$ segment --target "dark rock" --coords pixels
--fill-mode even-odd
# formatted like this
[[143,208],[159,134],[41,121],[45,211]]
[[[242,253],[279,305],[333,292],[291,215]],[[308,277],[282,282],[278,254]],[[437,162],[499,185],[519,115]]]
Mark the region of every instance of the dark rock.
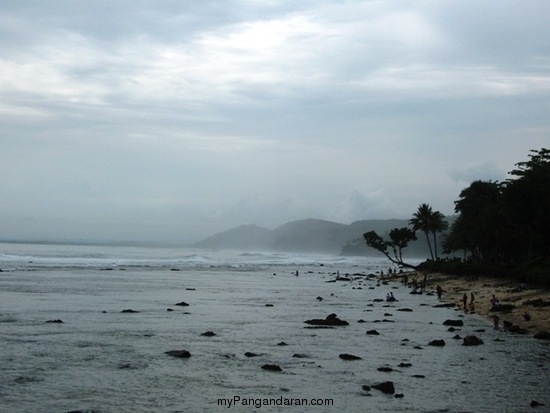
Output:
[[450,332],[456,332],[454,331],[458,330],[453,327],[450,327],[446,330]]
[[365,333],[368,335],[379,335],[380,333],[376,330],[369,330]]
[[384,316],[386,317],[393,316],[391,313],[385,313]]
[[384,366],[377,368],[378,371],[383,372],[391,372],[394,370],[390,367],[387,367]]
[[381,299],[373,299],[373,302],[382,302],[385,300]]
[[472,335],[464,337],[463,342],[463,346],[473,346],[482,345],[483,343],[483,341],[479,338],[477,336]]
[[208,331],[203,333],[202,332],[201,336],[210,337],[216,336],[216,334],[215,333],[211,331]]
[[339,319],[335,313],[329,315],[324,319],[313,319],[305,321],[306,324],[314,325],[333,326],[345,326],[350,324],[346,321]]
[[543,307],[550,306],[550,301],[544,301],[544,300],[540,298],[538,299],[528,300],[523,302],[522,304],[525,305],[530,305],[534,307]]
[[258,357],[259,355],[255,353],[251,352],[248,352],[244,353],[244,356],[249,357]]
[[452,320],[448,319],[443,322],[443,325],[448,326],[458,327],[462,327],[464,324],[465,323],[461,320]]
[[187,288],[184,290],[189,291],[194,291],[197,289],[193,288]]
[[399,364],[398,367],[403,368],[411,367],[412,365],[411,363],[407,363],[403,362]]
[[185,350],[171,350],[173,351],[168,351],[164,353],[166,354],[174,357],[181,358],[187,358],[191,357],[191,355],[189,351]]
[[458,335],[453,336],[453,339],[458,340],[460,340],[462,337],[461,336],[457,334]]
[[362,358],[358,356],[352,355],[353,354],[342,353],[344,354],[340,354],[339,357],[340,358],[344,360],[361,360]]
[[265,304],[265,307],[274,307],[274,305],[272,304]]
[[534,408],[536,407],[545,406],[545,404],[537,402],[537,401],[534,400],[530,402],[530,407]]
[[170,308],[169,308],[165,311],[169,312],[173,312],[174,310]]
[[397,398],[402,398],[405,396],[401,393],[397,394],[395,394],[394,397]]
[[423,350],[424,349],[420,346],[416,346],[412,348],[419,350]]
[[130,309],[124,309],[126,310],[122,310],[121,313],[139,313],[139,311],[137,311]]
[[425,378],[425,375],[417,374],[413,375],[410,377],[417,378]]
[[319,296],[315,298],[319,301],[323,301],[323,298]]
[[59,319],[54,319],[46,321],[46,323],[54,323],[59,324],[63,323],[63,321]]
[[431,306],[434,308],[454,308],[455,306],[455,304],[451,303],[442,303],[444,304],[439,304]]
[[291,356],[294,358],[309,358],[309,356],[305,354],[297,353],[296,353]]
[[174,305],[179,306],[189,306],[189,304],[185,302],[181,301],[183,302],[180,302]]
[[427,344],[431,346],[442,347],[446,345],[445,341],[441,339],[442,340],[433,340]]
[[362,388],[362,389],[366,391],[370,391],[371,389],[371,387],[367,385],[363,385]]
[[546,331],[538,331],[534,336],[535,339],[546,340],[550,340],[550,333]]
[[366,321],[362,319],[361,319],[356,322],[360,323],[365,323]]
[[484,329],[478,329],[473,332],[482,333],[487,331]]
[[283,341],[281,342],[280,342],[276,345],[279,346],[285,346],[289,345],[285,342]]
[[492,307],[490,311],[494,312],[498,312],[507,313],[511,312],[516,306],[512,304],[505,304],[501,303],[496,306]]
[[401,309],[397,309],[396,311],[407,312],[413,312],[413,310],[409,308],[399,308]]
[[387,381],[372,386],[372,388],[374,388],[386,394],[393,394],[395,393],[395,389],[394,384],[392,381]]
[[281,367],[277,366],[279,365],[271,364],[264,364],[261,368],[264,370],[280,372],[282,371]]

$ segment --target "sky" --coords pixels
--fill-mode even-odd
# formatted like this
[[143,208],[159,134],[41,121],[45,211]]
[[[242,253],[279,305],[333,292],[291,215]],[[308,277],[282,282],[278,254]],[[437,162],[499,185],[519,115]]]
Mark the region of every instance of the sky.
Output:
[[192,242],[243,224],[255,224],[270,229],[298,219],[317,218],[346,224],[363,219],[410,218],[422,202],[445,214],[452,214],[461,190],[477,179],[503,181],[518,162],[528,160],[529,150],[550,146],[550,1],[498,1],[458,0],[438,1],[280,0],[89,0],[0,0],[0,239],[149,241],[179,243]]

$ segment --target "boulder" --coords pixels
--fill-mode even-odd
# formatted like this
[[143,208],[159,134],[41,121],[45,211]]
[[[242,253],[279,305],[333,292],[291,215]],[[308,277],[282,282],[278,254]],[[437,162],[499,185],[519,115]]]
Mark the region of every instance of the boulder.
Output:
[[546,331],[538,331],[534,336],[535,339],[546,340],[550,340],[550,333]]
[[259,355],[255,353],[251,352],[248,352],[244,353],[244,356],[249,357],[258,357]]
[[313,319],[305,321],[305,323],[311,325],[332,326],[346,326],[350,324],[346,321],[339,319],[335,313],[329,315],[324,319]]
[[201,336],[210,337],[216,336],[216,334],[215,333],[211,331],[208,331],[203,333],[202,332]]
[[446,344],[444,340],[440,339],[441,340],[432,340],[432,341],[427,344],[431,346],[442,347],[446,345]]
[[49,320],[45,322],[48,323],[53,323],[60,324],[64,322],[60,319],[52,319],[54,320]]
[[169,351],[165,352],[165,354],[178,358],[187,358],[191,357],[191,355],[189,351],[185,350],[171,350],[173,351]]
[[379,335],[380,333],[376,330],[369,330],[365,333],[368,335]]
[[377,371],[384,372],[391,372],[394,370],[390,367],[383,366],[378,368],[377,367]]
[[272,364],[264,364],[264,365],[260,367],[264,370],[279,372],[283,371],[282,370],[278,365]]
[[180,302],[174,305],[179,306],[189,306],[189,304],[183,301],[181,302]]
[[462,346],[473,346],[482,345],[483,343],[483,341],[479,338],[477,336],[472,335],[464,337]]
[[126,310],[122,310],[121,313],[139,313],[139,311],[137,311],[130,309],[124,309]]
[[448,319],[443,322],[443,325],[448,326],[458,327],[462,327],[464,324],[465,323],[461,320],[454,320]]
[[359,360],[363,359],[361,357],[346,353],[342,353],[344,354],[340,354],[339,357],[340,359],[345,360],[351,361],[352,360]]
[[393,394],[395,393],[395,389],[394,384],[392,381],[387,381],[372,386],[372,388],[374,388],[386,394]]

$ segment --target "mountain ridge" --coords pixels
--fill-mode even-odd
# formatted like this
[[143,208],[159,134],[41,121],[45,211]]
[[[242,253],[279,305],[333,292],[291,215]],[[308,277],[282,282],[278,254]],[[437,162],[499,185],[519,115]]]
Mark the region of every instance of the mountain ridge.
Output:
[[[408,219],[378,219],[354,221],[350,224],[343,224],[321,219],[307,218],[286,223],[272,230],[253,224],[242,225],[213,235],[193,244],[192,247],[196,248],[226,250],[266,250],[282,252],[325,253],[340,255],[355,255],[378,256],[379,253],[367,247],[363,239],[363,233],[373,230],[386,239],[390,229],[408,226]],[[412,243],[405,251],[405,255],[412,256],[426,256],[428,250],[425,242],[421,236],[418,241]]]

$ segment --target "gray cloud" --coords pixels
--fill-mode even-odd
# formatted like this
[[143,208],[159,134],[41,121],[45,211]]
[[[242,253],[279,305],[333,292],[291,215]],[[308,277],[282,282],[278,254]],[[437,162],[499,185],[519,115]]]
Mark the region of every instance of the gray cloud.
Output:
[[279,2],[249,0],[185,2],[174,1],[48,2],[32,0],[2,3],[0,17],[0,169],[1,177],[0,237],[24,237],[169,240],[194,240],[245,222],[274,227],[290,220],[313,217],[342,221],[395,216],[408,217],[422,201],[450,214],[461,189],[474,179],[502,179],[514,164],[527,158],[528,150],[548,146],[550,78],[549,30],[545,20],[550,7],[545,1],[527,1],[520,4],[464,1],[435,2],[373,2],[355,1]]

